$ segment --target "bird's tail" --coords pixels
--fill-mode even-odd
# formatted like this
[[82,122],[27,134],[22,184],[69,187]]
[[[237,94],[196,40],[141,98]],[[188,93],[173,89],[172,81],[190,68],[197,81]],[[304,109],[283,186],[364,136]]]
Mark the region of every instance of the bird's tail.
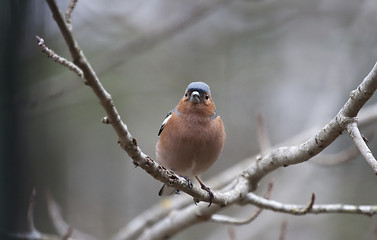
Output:
[[164,184],[163,185],[159,191],[158,194],[160,196],[168,196],[172,195],[172,194],[177,192],[177,189],[170,187],[169,187]]

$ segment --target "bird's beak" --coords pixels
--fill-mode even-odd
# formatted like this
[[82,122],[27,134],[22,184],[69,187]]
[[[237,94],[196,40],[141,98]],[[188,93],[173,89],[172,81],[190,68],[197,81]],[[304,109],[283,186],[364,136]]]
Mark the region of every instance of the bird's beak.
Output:
[[190,101],[196,103],[202,102],[201,101],[200,95],[198,91],[193,91],[190,96]]

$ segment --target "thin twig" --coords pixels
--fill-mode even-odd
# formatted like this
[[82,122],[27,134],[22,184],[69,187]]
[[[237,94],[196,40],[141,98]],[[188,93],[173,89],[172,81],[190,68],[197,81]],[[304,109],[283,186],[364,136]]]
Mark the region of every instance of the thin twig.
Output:
[[52,50],[45,45],[44,39],[38,36],[36,36],[36,38],[38,41],[38,46],[40,46],[42,50],[42,52],[46,54],[49,58],[51,58],[56,62],[66,67],[77,74],[80,78],[83,78],[83,74],[82,70],[73,63],[63,57],[62,57],[57,54]]
[[373,170],[376,175],[377,173],[377,161],[373,155],[371,151],[367,145],[364,138],[363,137],[360,132],[356,121],[355,121],[348,124],[347,129],[350,136],[362,155]]
[[286,213],[294,215],[316,214],[323,213],[334,213],[357,214],[371,216],[377,214],[377,205],[360,205],[338,204],[321,204],[315,205],[314,203],[315,197],[313,193],[310,203],[306,205],[284,204],[273,200],[269,200],[251,193],[248,193],[245,201],[262,208],[269,209],[273,211]]
[[306,214],[312,210],[315,200],[315,195],[316,194],[312,193],[311,200],[305,209],[303,209],[302,214]]

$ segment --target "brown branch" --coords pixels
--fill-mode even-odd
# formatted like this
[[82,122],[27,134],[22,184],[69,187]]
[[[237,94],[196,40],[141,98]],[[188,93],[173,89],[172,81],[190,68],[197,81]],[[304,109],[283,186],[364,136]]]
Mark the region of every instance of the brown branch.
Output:
[[83,78],[83,73],[80,68],[79,68],[73,63],[63,57],[62,57],[57,54],[52,50],[45,45],[44,39],[38,36],[36,36],[36,38],[38,41],[38,46],[40,46],[42,50],[42,52],[46,54],[47,56],[47,57],[51,58],[56,62],[66,67],[77,74],[80,78]]
[[306,214],[312,210],[315,200],[315,195],[316,194],[312,193],[311,200],[305,209],[303,209],[302,214]]

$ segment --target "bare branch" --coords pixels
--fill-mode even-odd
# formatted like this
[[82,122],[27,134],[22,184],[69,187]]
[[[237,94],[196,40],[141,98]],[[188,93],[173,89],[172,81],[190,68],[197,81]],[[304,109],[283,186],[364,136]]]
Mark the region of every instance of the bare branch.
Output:
[[367,145],[363,137],[360,132],[356,121],[355,121],[348,124],[347,129],[350,136],[359,150],[362,155],[373,170],[376,175],[377,173],[377,161],[373,155],[371,151]]
[[36,36],[36,38],[38,41],[38,46],[40,46],[42,50],[48,57],[53,59],[56,62],[66,67],[77,74],[80,78],[83,78],[83,73],[80,68],[78,68],[75,64],[64,58],[58,55],[52,50],[45,45],[44,40],[44,39],[38,36]]
[[315,195],[316,194],[312,193],[311,200],[307,206],[302,212],[302,214],[307,214],[313,207],[315,200]]
[[246,172],[252,182],[257,182],[268,173],[282,166],[286,166],[303,162],[315,156],[332,143],[335,139],[339,137],[342,132],[347,129],[349,123],[351,123],[360,110],[373,94],[377,88],[377,63],[376,63],[370,73],[363,80],[356,90],[352,91],[348,100],[335,117],[313,137],[301,144],[297,146],[283,147],[275,148],[267,155],[258,160],[256,164],[252,164]]
[[345,116],[351,118],[356,117],[358,113],[360,110],[364,105],[372,96],[376,90],[377,86],[377,64],[376,62],[374,66],[372,69],[362,82],[357,88],[357,89],[353,91],[350,93],[350,97],[346,103],[341,110],[340,114],[341,113]]
[[328,204],[314,205],[314,193],[310,202],[308,205],[285,204],[272,200],[268,200],[262,197],[256,195],[252,193],[248,193],[246,197],[245,201],[262,208],[269,209],[273,211],[286,213],[294,215],[314,214],[325,213],[335,213],[358,214],[365,215],[369,216],[377,214],[377,205],[360,205],[338,204]]

